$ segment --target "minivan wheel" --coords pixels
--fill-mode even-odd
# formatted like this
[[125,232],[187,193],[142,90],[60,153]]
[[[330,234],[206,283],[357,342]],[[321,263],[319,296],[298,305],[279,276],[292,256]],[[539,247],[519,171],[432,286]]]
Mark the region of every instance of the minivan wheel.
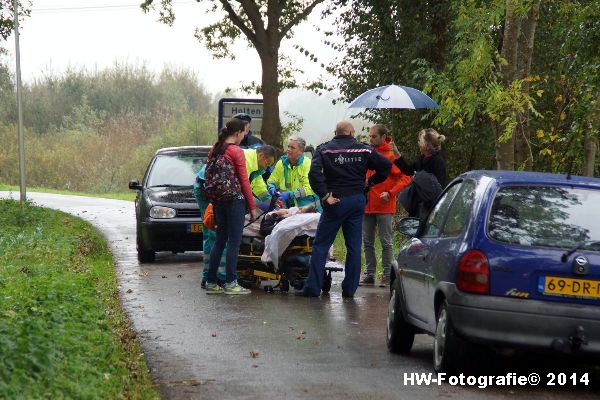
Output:
[[400,288],[400,279],[395,279],[392,285],[390,301],[389,302],[387,318],[387,332],[386,341],[389,351],[400,354],[409,354],[413,345],[415,332],[415,328],[405,320],[403,312]]
[[459,372],[468,357],[466,357],[469,349],[469,343],[459,337],[454,329],[452,322],[448,313],[448,308],[446,300],[440,306],[437,322],[434,341],[434,368],[436,372]]
[[155,252],[151,250],[146,250],[142,247],[140,239],[138,235],[136,235],[136,239],[137,257],[139,262],[144,263],[151,263],[155,261]]

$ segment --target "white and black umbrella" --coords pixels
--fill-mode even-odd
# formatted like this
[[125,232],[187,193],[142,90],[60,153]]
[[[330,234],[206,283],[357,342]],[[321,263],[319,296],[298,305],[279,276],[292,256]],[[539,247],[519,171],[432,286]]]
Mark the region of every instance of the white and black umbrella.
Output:
[[388,85],[371,89],[360,95],[350,104],[349,108],[365,108],[388,109],[418,109],[439,108],[439,105],[424,93],[419,90],[409,87],[397,85]]

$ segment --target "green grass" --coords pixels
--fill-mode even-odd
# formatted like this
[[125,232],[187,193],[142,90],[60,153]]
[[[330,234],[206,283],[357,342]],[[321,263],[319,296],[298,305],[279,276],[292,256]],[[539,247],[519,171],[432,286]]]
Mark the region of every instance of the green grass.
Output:
[[64,213],[41,208],[11,200],[0,200],[0,268],[0,398],[9,398],[152,399],[160,397],[149,377],[143,354],[120,303],[114,264],[107,244],[88,223]]
[[[128,200],[133,201],[136,196],[136,192],[132,190],[133,191],[121,193],[94,193],[74,192],[70,191],[53,189],[36,187],[27,187],[25,192],[34,192],[47,193],[58,194],[73,195],[90,197],[107,198],[122,200]],[[0,182],[0,191],[11,191],[18,195],[20,191],[20,186],[1,184]]]
[[[346,254],[346,248],[341,228],[334,242],[334,255],[338,261],[343,264],[345,262]],[[382,273],[381,256],[381,243],[376,235],[375,246],[375,252],[377,259],[376,277],[381,277]],[[393,259],[395,259],[397,255],[401,245],[406,239],[403,235],[398,232],[394,232],[394,238],[393,242],[394,246],[393,251]],[[365,272],[365,267],[364,246],[361,250],[361,271]]]

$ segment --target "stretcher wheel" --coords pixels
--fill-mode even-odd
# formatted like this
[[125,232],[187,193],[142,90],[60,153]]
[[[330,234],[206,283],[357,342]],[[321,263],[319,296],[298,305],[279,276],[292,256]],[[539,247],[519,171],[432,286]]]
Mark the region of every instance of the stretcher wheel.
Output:
[[329,293],[330,289],[331,289],[332,281],[331,271],[329,271],[326,275],[323,281],[322,290],[323,293],[325,294]]
[[265,292],[269,293],[273,293],[274,291],[274,289],[272,285],[265,285],[264,288]]

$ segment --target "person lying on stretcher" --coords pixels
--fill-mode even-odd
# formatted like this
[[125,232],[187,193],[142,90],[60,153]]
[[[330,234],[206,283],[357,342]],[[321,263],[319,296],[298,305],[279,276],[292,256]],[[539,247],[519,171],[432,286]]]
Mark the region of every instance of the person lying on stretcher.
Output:
[[254,237],[261,236],[266,236],[270,234],[276,224],[282,220],[288,217],[299,214],[316,213],[316,209],[314,205],[308,205],[303,207],[298,207],[284,208],[268,212],[261,216],[254,222],[250,223],[249,217],[247,214],[246,218],[243,236],[250,236]]

